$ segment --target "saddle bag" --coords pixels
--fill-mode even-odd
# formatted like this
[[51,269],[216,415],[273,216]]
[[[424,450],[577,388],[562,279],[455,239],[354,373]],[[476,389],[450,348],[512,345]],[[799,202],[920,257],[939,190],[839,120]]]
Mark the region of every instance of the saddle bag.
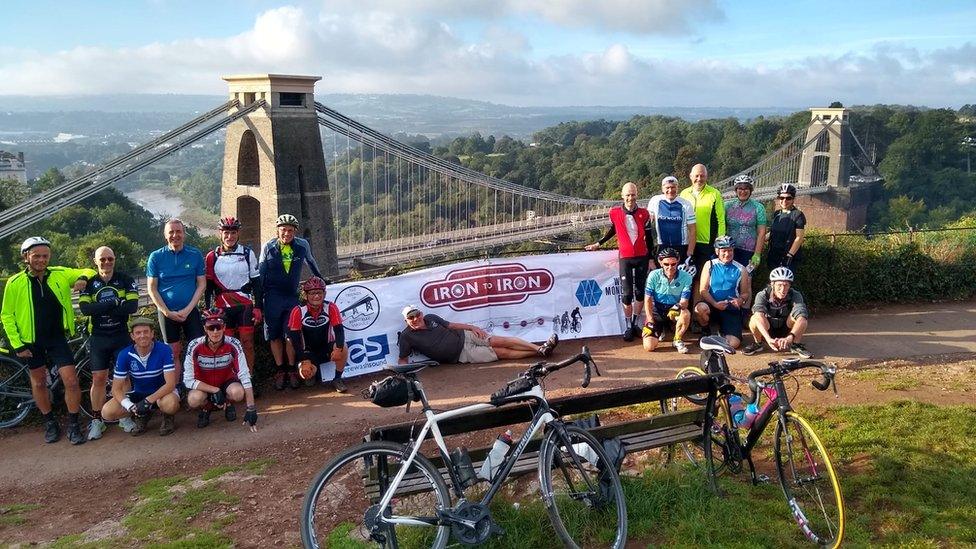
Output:
[[407,405],[411,402],[415,402],[420,400],[419,392],[416,391],[411,381],[401,376],[391,375],[381,380],[374,382],[363,391],[363,397],[369,400],[374,404],[381,407],[395,407]]

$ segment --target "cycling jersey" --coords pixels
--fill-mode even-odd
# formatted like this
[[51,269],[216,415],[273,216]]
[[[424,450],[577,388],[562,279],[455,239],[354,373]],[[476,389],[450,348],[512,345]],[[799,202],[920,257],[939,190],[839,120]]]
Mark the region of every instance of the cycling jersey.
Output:
[[676,197],[674,201],[669,201],[662,193],[651,198],[648,204],[648,210],[653,221],[657,234],[658,248],[667,247],[677,248],[686,247],[688,243],[688,225],[696,224],[696,215],[692,204],[684,198]]
[[130,345],[120,351],[118,356],[113,374],[113,380],[121,380],[128,376],[131,383],[131,390],[136,393],[147,395],[154,393],[165,384],[164,372],[175,371],[172,351],[168,345],[155,340],[148,356],[141,356],[136,352],[135,345]]
[[682,300],[690,300],[691,296],[691,291],[692,279],[691,275],[683,270],[677,270],[677,274],[674,280],[669,280],[666,275],[663,269],[656,269],[649,274],[645,290],[645,294],[651,296],[656,306],[659,304],[670,307]]
[[291,312],[288,324],[289,338],[292,342],[298,360],[311,360],[315,362],[327,361],[327,354],[334,348],[342,347],[344,343],[344,329],[341,323],[342,319],[338,308],[334,303],[326,302],[326,308],[315,309],[307,305],[294,307]]
[[770,249],[788,251],[792,245],[796,237],[796,230],[805,228],[806,219],[804,214],[798,208],[792,208],[788,210],[779,210],[774,214],[773,219],[770,225]]
[[758,233],[758,228],[767,226],[767,218],[765,208],[760,202],[750,198],[744,202],[736,198],[725,202],[724,206],[725,210],[727,233],[733,240],[735,248],[752,252],[756,249]]
[[712,259],[710,265],[709,293],[715,301],[721,301],[733,298],[739,296],[739,283],[743,275],[745,270],[744,266],[737,262],[733,261],[727,264],[722,263],[719,259]]
[[242,305],[252,305],[257,308],[262,308],[261,289],[257,259],[253,251],[247,246],[239,244],[233,250],[225,251],[221,246],[209,251],[205,259],[205,269],[207,281],[206,302],[225,309]]
[[616,234],[618,242],[618,254],[621,259],[640,257],[646,257],[651,247],[649,240],[650,234],[649,228],[650,216],[647,210],[638,206],[628,212],[622,204],[610,209],[609,214],[611,225],[604,237],[598,243],[602,245]]
[[183,371],[183,384],[190,389],[196,389],[202,382],[219,388],[229,381],[239,381],[244,388],[248,388],[252,386],[246,359],[240,341],[230,336],[224,336],[223,341],[215,348],[210,347],[207,337],[203,336],[193,340],[188,344]]
[[693,186],[685,189],[679,195],[694,206],[696,217],[696,242],[711,245],[717,237],[726,234],[724,203],[721,193],[716,188],[706,184],[696,196]]
[[281,244],[277,238],[273,238],[264,245],[261,251],[259,262],[259,270],[265,297],[276,296],[297,296],[299,284],[302,274],[302,263],[306,264],[313,275],[324,279],[312,254],[311,248],[307,240],[296,237],[289,245]]
[[127,324],[129,315],[134,314],[138,307],[138,286],[133,278],[116,270],[109,281],[104,281],[99,275],[90,279],[80,294],[78,302],[81,312],[89,317],[89,326],[92,336],[111,336],[128,335]]
[[[74,336],[75,330],[74,312],[71,303],[71,293],[73,285],[77,280],[90,278],[96,275],[96,271],[92,269],[79,269],[54,266],[47,268],[43,283],[36,277],[30,274],[26,268],[9,278],[4,288],[0,317],[11,348],[18,352],[24,349],[27,345],[45,337],[64,337],[64,333]],[[36,314],[42,298],[47,305],[45,310],[49,310],[51,314]],[[50,322],[50,326],[43,323]]]
[[784,323],[789,316],[795,320],[799,318],[808,318],[809,313],[801,293],[791,287],[784,300],[776,300],[771,289],[768,285],[757,294],[752,310],[756,313],[764,313],[772,324]]
[[167,245],[152,252],[147,260],[146,276],[150,278],[156,278],[158,283],[157,289],[167,308],[174,311],[179,311],[188,305],[196,292],[197,278],[205,275],[205,270],[202,252],[193,246],[185,245],[180,251],[173,251]]

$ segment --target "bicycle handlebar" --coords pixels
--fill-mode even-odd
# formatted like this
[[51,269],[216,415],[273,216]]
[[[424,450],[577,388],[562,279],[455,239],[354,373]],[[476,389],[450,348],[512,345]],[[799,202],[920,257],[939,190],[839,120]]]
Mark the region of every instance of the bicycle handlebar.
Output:
[[750,373],[747,379],[751,394],[750,402],[755,402],[758,394],[759,385],[755,378],[771,375],[775,378],[780,378],[797,370],[808,368],[818,368],[821,372],[821,380],[811,380],[811,385],[818,390],[825,391],[832,385],[836,395],[837,391],[835,380],[836,370],[836,365],[824,361],[812,360],[785,359],[777,362],[770,362],[768,368],[757,370]]
[[584,388],[588,386],[591,380],[591,368],[596,371],[597,376],[602,376],[586,345],[579,354],[557,363],[551,364],[540,362],[532,365],[515,379],[507,383],[505,387],[492,394],[490,402],[497,406],[505,403],[507,398],[527,391],[539,384],[539,380],[554,372],[581,361],[584,365],[584,374],[581,386]]

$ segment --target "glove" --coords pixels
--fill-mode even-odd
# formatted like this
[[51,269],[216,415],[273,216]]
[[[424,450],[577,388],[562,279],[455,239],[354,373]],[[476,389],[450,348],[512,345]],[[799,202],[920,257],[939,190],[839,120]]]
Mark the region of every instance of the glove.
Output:
[[255,326],[259,324],[263,321],[263,315],[262,310],[258,308],[254,308],[252,311],[252,315]]
[[144,399],[136,403],[132,411],[136,416],[143,417],[149,414],[152,408],[152,403],[148,402],[148,400]]
[[246,411],[244,415],[244,422],[253,428],[256,424],[258,419],[256,408],[248,406]]
[[692,263],[692,257],[688,256],[683,263],[683,267],[687,270],[691,267]]
[[680,306],[676,305],[668,310],[667,316],[671,321],[675,321],[679,317],[681,312],[679,307]]
[[793,258],[792,255],[787,253],[784,258],[783,262],[783,266],[790,268]]
[[641,333],[642,337],[651,337],[653,334],[653,322],[646,322],[643,327]]
[[226,397],[223,390],[219,390],[215,393],[210,393],[208,396],[208,400],[215,406],[219,407],[223,405],[226,401]]

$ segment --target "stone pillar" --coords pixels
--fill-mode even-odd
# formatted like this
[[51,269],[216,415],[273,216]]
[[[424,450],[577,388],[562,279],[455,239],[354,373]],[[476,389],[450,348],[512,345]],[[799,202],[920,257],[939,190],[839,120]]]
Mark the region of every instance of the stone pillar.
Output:
[[239,119],[227,126],[221,194],[221,216],[237,216],[243,224],[241,239],[258,253],[262,245],[276,235],[275,220],[279,214],[290,213],[300,220],[298,234],[310,241],[315,256],[325,274],[338,274],[335,232],[328,181],[314,101],[314,85],[321,77],[265,74],[222,77],[228,82],[230,97],[245,105],[263,99],[268,105]]

